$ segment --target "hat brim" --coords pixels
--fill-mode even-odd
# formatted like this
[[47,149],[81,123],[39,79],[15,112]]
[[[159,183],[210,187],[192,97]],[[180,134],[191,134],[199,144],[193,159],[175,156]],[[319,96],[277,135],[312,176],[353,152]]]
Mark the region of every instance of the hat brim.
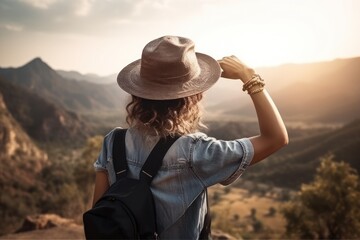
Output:
[[122,69],[118,75],[117,80],[118,84],[123,90],[132,95],[146,99],[157,100],[165,100],[182,98],[200,93],[205,91],[215,84],[220,77],[221,73],[221,68],[217,61],[208,55],[200,53],[196,53],[196,55],[201,71],[197,77],[190,80],[185,83],[181,83],[170,85],[161,84],[154,82],[142,80],[140,74],[141,59],[134,61]]

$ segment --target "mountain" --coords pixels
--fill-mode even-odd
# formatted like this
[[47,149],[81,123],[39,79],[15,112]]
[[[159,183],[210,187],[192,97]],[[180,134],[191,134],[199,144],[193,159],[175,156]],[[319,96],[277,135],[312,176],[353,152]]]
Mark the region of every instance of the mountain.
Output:
[[63,77],[67,79],[71,79],[81,81],[86,81],[94,83],[101,84],[115,83],[117,78],[117,74],[114,74],[106,76],[99,76],[95,74],[82,74],[76,71],[72,71],[56,70],[57,73]]
[[[289,64],[272,68],[261,68],[256,70],[266,81],[266,87],[272,96],[282,115],[287,121],[298,121],[328,123],[345,123],[360,117],[360,96],[358,93],[360,90],[360,58],[352,58],[348,59],[338,59],[333,61],[325,62],[302,64]],[[216,108],[222,110],[217,113],[225,118],[232,118],[238,116],[245,118],[255,118],[255,112],[252,104],[246,94],[241,91],[241,85],[234,87],[234,83],[227,83],[230,87],[221,90],[227,94],[221,95],[218,92],[216,99],[217,103]]]
[[24,65],[18,68],[0,68],[0,76],[14,84],[27,89],[58,105],[64,106],[66,109],[78,112],[92,112],[111,111],[119,108],[124,100],[125,95],[115,83],[111,84],[97,84],[84,81],[79,81],[67,79],[60,75],[48,65],[39,58],[36,58]]
[[85,140],[91,131],[87,125],[80,118],[76,113],[69,111],[58,105],[53,104],[37,94],[27,90],[22,87],[5,80],[0,77],[0,93],[2,94],[4,103],[11,114],[26,132],[29,135],[34,139],[41,142],[52,141],[60,141],[64,142],[64,139],[71,139],[72,143]]
[[[360,58],[337,60],[332,62],[319,64],[314,64],[322,71],[313,73],[306,81],[295,83],[285,88],[280,92],[276,93],[274,100],[278,103],[283,112],[288,119],[307,118],[311,121],[324,122],[338,122],[342,123],[351,121],[356,118],[360,118],[360,96],[358,93],[360,90]],[[312,66],[304,66],[302,72],[298,69],[299,74]]]
[[[9,168],[13,169],[14,165],[21,165],[20,169],[26,169],[31,171],[25,174],[18,175],[19,178],[38,172],[47,161],[47,155],[38,148],[32,141],[26,133],[13,117],[8,110],[3,96],[0,91],[0,159],[12,159],[5,162],[0,160],[2,174],[0,176],[4,177],[13,175],[13,172],[9,171],[8,172]],[[32,161],[25,161],[25,159],[32,159]],[[33,180],[30,177],[28,180],[29,181]]]
[[289,145],[273,155],[266,160],[252,167],[250,171],[246,174],[245,179],[258,181],[276,185],[282,187],[299,188],[302,183],[310,182],[313,178],[316,168],[319,164],[320,158],[329,154],[333,154],[336,161],[344,161],[348,163],[360,173],[360,164],[359,160],[360,152],[360,119],[351,122],[340,128],[314,134],[310,136],[295,138],[290,137],[290,141]]
[[[286,122],[343,124],[356,118],[360,117],[360,97],[357,93],[360,89],[359,79],[360,73],[360,58],[351,58],[349,59],[338,59],[333,61],[302,64],[288,64],[276,67],[261,68],[255,69],[266,81],[266,87],[272,96]],[[17,85],[22,86],[31,91],[56,104],[90,118],[88,122],[92,122],[98,127],[104,125],[112,126],[118,124],[118,119],[124,118],[125,113],[124,109],[128,94],[124,93],[117,85],[115,81],[111,84],[97,84],[89,82],[92,77],[75,72],[55,71],[39,58],[35,59],[21,67],[0,69],[0,76]],[[242,91],[242,82],[222,79],[204,94],[205,120],[229,120],[233,119],[254,120],[256,115],[251,100],[247,94]],[[75,79],[85,79],[85,81],[73,80]]]
[[49,165],[47,154],[38,148],[20,126],[8,111],[6,104],[0,92],[0,190],[1,194],[0,201],[0,215],[5,222],[0,227],[0,235],[7,232],[13,228],[24,215],[31,214],[32,209],[36,204],[35,193],[41,188],[42,184],[38,179],[38,175],[45,166]]

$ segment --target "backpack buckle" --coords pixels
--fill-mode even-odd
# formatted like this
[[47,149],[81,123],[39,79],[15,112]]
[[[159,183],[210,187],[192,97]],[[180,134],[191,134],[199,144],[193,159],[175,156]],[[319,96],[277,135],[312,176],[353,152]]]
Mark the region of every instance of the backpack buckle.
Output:
[[116,172],[116,176],[117,175],[121,174],[127,171],[126,169],[124,170],[122,170],[118,172]]

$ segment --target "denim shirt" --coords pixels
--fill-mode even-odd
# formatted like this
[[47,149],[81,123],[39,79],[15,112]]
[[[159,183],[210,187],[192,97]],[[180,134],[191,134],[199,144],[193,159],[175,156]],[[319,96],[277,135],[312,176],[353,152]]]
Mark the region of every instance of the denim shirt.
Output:
[[[225,185],[229,184],[236,180],[244,171],[251,161],[254,153],[253,147],[249,139],[245,138],[231,141],[224,141],[209,137],[203,133],[199,132],[182,136],[172,145],[164,157],[162,166],[153,180],[151,187],[155,203],[157,218],[158,231],[160,239],[198,239],[203,226],[207,207],[205,189],[218,183]],[[126,134],[126,155],[129,168],[128,178],[129,177],[138,179],[141,168],[148,155],[159,139],[157,136],[145,136],[138,130],[134,128],[129,128]],[[96,171],[107,171],[109,183],[113,184],[116,180],[113,164],[112,153],[112,146],[114,135],[112,130],[104,139],[102,149],[99,156],[94,165]]]

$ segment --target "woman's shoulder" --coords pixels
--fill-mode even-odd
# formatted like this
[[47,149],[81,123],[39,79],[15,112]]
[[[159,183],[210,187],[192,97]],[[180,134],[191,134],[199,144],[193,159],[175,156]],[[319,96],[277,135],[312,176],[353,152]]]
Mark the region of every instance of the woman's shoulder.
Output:
[[126,129],[120,127],[116,127],[114,128],[107,133],[104,137],[103,143],[107,148],[109,151],[112,147],[112,144],[114,137],[115,132],[123,129],[126,130]]
[[[146,137],[147,141],[153,141],[158,140],[159,136],[144,136],[141,131],[135,128],[131,128],[115,127],[107,133],[104,138],[105,143],[109,143],[113,141],[115,132],[117,131],[124,130],[128,132],[130,134],[131,138],[138,137],[142,137],[142,138]],[[203,141],[212,141],[217,140],[213,137],[209,137],[206,133],[202,132],[198,131],[200,132],[196,132],[183,135],[179,138],[180,141],[191,142],[196,142],[200,140]]]
[[104,139],[108,141],[109,140],[112,138],[113,138],[115,132],[121,130],[128,130],[121,127],[115,127],[109,131],[105,136]]
[[210,137],[206,134],[207,133],[202,132],[196,132],[188,134],[187,134],[182,137],[193,139],[193,140],[206,139]]
[[196,132],[194,133],[189,134],[182,136],[186,138],[186,139],[190,139],[195,143],[212,144],[219,141],[220,140],[214,137],[210,136],[209,137],[206,133],[202,132]]

